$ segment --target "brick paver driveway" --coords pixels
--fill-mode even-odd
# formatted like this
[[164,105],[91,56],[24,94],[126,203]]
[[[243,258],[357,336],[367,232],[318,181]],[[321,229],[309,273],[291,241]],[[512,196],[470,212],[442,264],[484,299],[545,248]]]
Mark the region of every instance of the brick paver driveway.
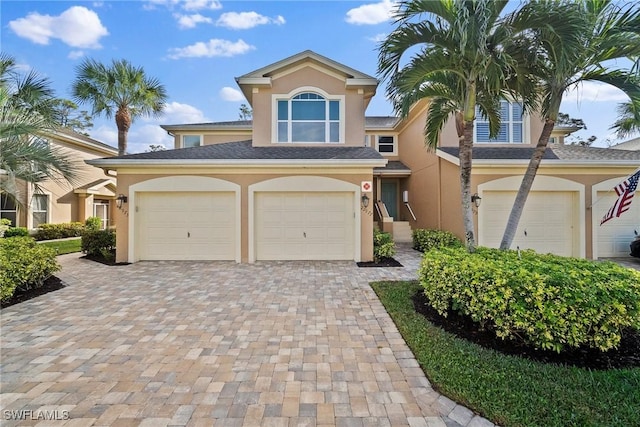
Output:
[[[108,267],[70,255],[60,257],[63,269],[59,276],[69,285],[63,289],[3,310],[1,335],[2,355],[2,425],[129,426],[199,425],[206,426],[401,426],[488,425],[483,419],[433,391],[399,333],[367,282],[383,278],[414,278],[419,254],[405,247],[397,257],[406,268],[358,268],[351,262],[261,262],[253,265],[218,262],[143,262],[127,266]],[[69,420],[42,421],[46,416]]]

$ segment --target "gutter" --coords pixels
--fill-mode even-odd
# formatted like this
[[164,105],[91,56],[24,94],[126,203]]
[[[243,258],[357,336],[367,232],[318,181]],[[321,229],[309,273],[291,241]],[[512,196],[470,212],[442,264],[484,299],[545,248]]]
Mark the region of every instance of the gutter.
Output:
[[387,159],[266,159],[164,159],[160,160],[154,159],[129,159],[120,161],[108,158],[100,159],[84,160],[87,164],[105,169],[112,169],[132,167],[140,168],[169,167],[192,167],[201,168],[214,166],[224,168],[252,167],[295,168],[300,167],[318,167],[337,166],[346,167],[350,166],[355,167],[385,167],[388,161]]

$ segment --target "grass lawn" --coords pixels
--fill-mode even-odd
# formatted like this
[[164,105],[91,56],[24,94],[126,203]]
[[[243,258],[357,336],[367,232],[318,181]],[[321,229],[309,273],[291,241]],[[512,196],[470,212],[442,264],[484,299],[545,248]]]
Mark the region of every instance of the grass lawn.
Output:
[[44,241],[39,244],[41,244],[55,249],[58,255],[60,255],[77,252],[81,252],[81,237],[76,239],[63,240],[49,241]]
[[454,336],[433,325],[414,310],[412,298],[420,288],[419,282],[375,282],[372,286],[408,344],[435,389],[498,424],[505,427],[516,426],[640,426],[640,368],[600,371],[538,363],[489,350]]

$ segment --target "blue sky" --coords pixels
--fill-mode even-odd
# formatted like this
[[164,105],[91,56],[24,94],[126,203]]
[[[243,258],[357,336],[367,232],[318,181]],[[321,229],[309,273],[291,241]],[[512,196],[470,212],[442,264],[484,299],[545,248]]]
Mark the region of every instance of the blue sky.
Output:
[[[157,125],[229,120],[237,119],[240,105],[247,102],[239,91],[234,78],[304,50],[309,49],[375,77],[377,61],[377,43],[393,29],[390,19],[392,0],[372,1],[224,1],[202,0],[80,1],[27,1],[3,0],[1,8],[1,51],[14,56],[22,70],[34,69],[50,79],[59,97],[71,99],[70,88],[75,75],[75,68],[86,56],[108,64],[113,59],[127,59],[164,84],[170,97],[163,117],[156,119],[138,119],[129,132],[129,152],[145,151],[151,143],[170,146],[171,138]],[[598,136],[595,146],[606,146],[606,139],[618,142],[607,128],[616,120],[615,106],[626,99],[622,93],[606,86],[590,84],[582,87],[580,91],[566,94],[561,111],[584,120],[589,128],[576,134],[583,137]],[[90,136],[114,146],[118,145],[114,119],[95,119]],[[385,96],[382,84],[367,111],[367,115],[392,115],[393,111]]]

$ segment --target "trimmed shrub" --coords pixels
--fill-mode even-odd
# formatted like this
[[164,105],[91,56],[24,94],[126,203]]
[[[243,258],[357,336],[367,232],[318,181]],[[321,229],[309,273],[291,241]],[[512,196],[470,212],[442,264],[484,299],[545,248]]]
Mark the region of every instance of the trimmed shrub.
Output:
[[32,237],[14,237],[7,239],[0,239],[0,282],[0,299],[4,301],[12,296],[17,289],[28,289],[40,287],[48,277],[60,269],[54,249],[37,244]]
[[374,260],[377,262],[384,258],[389,258],[393,257],[396,253],[395,243],[394,242],[391,233],[383,232],[377,229],[374,229]]
[[446,231],[426,229],[415,229],[412,234],[413,242],[413,248],[422,252],[425,252],[433,248],[454,247],[464,247],[463,243],[457,236],[450,232]]
[[72,237],[80,237],[85,229],[84,223],[80,222],[70,222],[72,223],[50,224],[41,224],[35,236],[36,240],[49,240]]
[[88,218],[85,221],[85,229],[88,230],[100,230],[102,227],[102,220],[97,217],[93,216]]
[[107,259],[112,259],[116,243],[116,236],[114,230],[87,230],[82,234],[81,247],[83,252],[90,256],[101,256]]
[[527,345],[559,352],[566,348],[585,346],[605,351],[618,346],[624,328],[640,329],[640,272],[628,269],[611,262],[596,262],[583,259],[567,258],[548,254],[542,255],[529,250],[520,252],[481,248],[472,254],[461,248],[445,248],[425,252],[419,275],[426,296],[431,306],[444,316],[452,309],[493,330],[502,339],[523,340]]
[[12,227],[7,229],[4,233],[4,237],[6,238],[15,237],[28,237],[29,235],[28,229],[25,227]]

